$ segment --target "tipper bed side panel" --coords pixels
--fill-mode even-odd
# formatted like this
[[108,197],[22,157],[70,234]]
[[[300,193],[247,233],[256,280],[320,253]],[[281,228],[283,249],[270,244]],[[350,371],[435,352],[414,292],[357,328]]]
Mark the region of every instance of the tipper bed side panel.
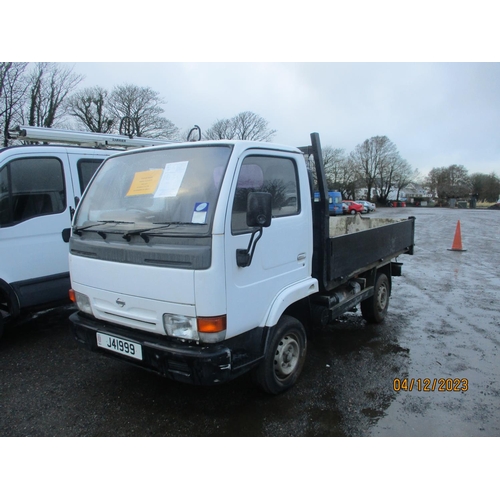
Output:
[[404,221],[358,232],[329,238],[330,258],[329,281],[341,280],[376,263],[396,256],[403,253],[413,253],[414,235],[414,220],[410,219]]

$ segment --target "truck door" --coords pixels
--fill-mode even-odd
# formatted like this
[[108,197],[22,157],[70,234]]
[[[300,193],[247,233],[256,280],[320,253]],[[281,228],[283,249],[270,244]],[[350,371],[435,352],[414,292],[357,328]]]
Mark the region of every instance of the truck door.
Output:
[[[303,179],[300,183],[300,175],[306,176],[306,172],[299,172],[294,157],[276,154],[272,156],[248,152],[246,156],[240,160],[232,190],[232,201],[229,205],[226,220],[226,260],[227,320],[228,336],[235,330],[241,333],[259,326],[265,320],[267,312],[278,294],[288,286],[311,276],[310,264],[312,255],[312,232],[310,207],[302,207],[300,185],[306,186]],[[263,235],[257,243],[252,262],[249,267],[238,267],[236,260],[236,250],[248,248],[252,229],[246,225],[247,196],[250,191],[270,192],[272,196],[273,217],[271,225],[263,230]]]
[[66,153],[54,153],[47,151],[47,153],[23,153],[11,156],[0,167],[0,224],[1,278],[12,286],[18,295],[21,308],[61,299],[67,295],[68,279],[68,244],[63,240],[62,231],[65,227],[69,227],[71,198],[73,198],[73,190],[68,167],[68,159]]

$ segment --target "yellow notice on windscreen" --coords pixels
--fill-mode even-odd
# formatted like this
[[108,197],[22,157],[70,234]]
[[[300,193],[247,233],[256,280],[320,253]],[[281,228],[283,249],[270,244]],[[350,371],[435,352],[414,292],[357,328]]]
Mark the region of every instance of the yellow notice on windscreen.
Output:
[[162,169],[158,169],[154,170],[150,170],[146,171],[136,172],[126,196],[131,196],[153,194],[156,190],[159,182],[162,175],[163,171]]

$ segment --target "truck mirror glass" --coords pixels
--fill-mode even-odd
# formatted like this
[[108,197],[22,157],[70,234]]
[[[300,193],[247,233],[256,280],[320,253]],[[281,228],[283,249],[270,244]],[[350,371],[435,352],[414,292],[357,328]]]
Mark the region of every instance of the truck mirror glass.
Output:
[[246,222],[248,227],[270,227],[272,216],[272,197],[271,193],[263,192],[251,192],[248,194],[247,205],[247,213]]

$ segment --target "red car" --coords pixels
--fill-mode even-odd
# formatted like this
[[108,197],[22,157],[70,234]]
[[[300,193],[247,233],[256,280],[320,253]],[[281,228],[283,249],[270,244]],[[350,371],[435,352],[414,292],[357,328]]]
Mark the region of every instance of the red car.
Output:
[[[349,200],[343,200],[344,208],[344,213],[349,213],[353,215],[357,213],[362,213],[365,209],[362,205]],[[344,207],[347,206],[347,209]]]

